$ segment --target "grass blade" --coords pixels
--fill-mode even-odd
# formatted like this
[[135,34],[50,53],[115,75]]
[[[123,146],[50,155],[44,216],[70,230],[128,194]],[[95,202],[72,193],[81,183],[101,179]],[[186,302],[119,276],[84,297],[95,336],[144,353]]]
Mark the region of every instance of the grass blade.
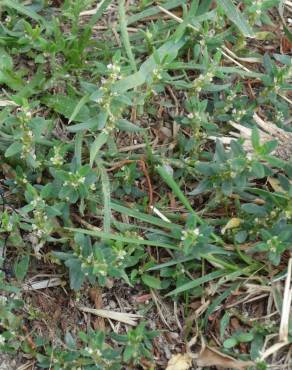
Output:
[[100,171],[101,175],[102,190],[103,196],[103,202],[104,210],[103,208],[104,218],[103,226],[105,232],[108,233],[110,232],[111,222],[111,210],[110,206],[111,202],[110,187],[110,183],[108,175],[106,171],[103,166],[99,164],[98,167]]
[[166,296],[169,296],[181,293],[191,289],[193,289],[204,283],[208,282],[212,280],[225,275],[229,271],[225,270],[218,270],[206,275],[205,275],[200,278],[196,279],[185,284],[184,284],[176,289],[167,294]]
[[75,232],[81,233],[92,236],[107,240],[114,240],[129,243],[141,245],[146,245],[156,247],[166,248],[175,250],[179,250],[179,248],[173,245],[168,244],[159,242],[157,241],[153,241],[142,239],[125,237],[118,234],[109,233],[100,231],[91,230],[76,228],[65,228],[68,230]]
[[157,166],[157,171],[162,178],[166,183],[172,190],[177,197],[182,203],[186,208],[188,210],[194,215],[198,223],[202,224],[203,222],[201,219],[194,211],[188,200],[182,192],[177,184],[171,175],[167,172],[163,166]]
[[116,203],[111,203],[111,205],[112,209],[120,213],[122,213],[145,222],[155,225],[159,227],[165,228],[173,230],[175,228],[179,230],[181,229],[181,226],[176,224],[166,222],[158,218],[148,214],[142,212],[138,210],[125,207]]
[[131,46],[127,29],[127,25],[125,9],[125,0],[119,0],[118,3],[119,18],[121,31],[122,40],[128,57],[133,71],[137,73],[137,68],[134,56],[132,50]]

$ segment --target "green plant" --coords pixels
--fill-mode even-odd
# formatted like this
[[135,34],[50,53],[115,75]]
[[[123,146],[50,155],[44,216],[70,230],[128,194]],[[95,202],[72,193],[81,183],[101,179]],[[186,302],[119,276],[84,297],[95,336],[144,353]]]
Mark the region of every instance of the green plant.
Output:
[[[25,290],[40,273],[57,274],[73,308],[89,304],[89,289],[100,287],[106,303],[116,298],[122,311],[119,295],[125,286],[127,307],[145,314],[145,320],[159,317],[153,326],[176,330],[164,308],[174,306],[176,324],[186,326],[183,338],[179,332],[175,348],[200,333],[211,347],[214,336],[229,354],[239,346],[245,353],[235,353],[236,359],[257,361],[257,367],[266,367],[271,359],[261,358],[265,340],[277,333],[277,326],[262,318],[247,323],[245,315],[238,315],[242,328],[231,330],[232,305],[254,312],[261,291],[270,295],[268,308],[275,312],[275,322],[279,324],[282,306],[282,291],[275,283],[282,284],[290,270],[286,267],[292,241],[291,220],[292,170],[291,161],[279,157],[280,139],[263,134],[253,113],[283,130],[289,144],[290,122],[291,59],[288,51],[291,34],[285,24],[284,10],[290,4],[273,0],[250,1],[167,0],[156,3],[147,0],[129,4],[119,0],[116,8],[111,0],[103,0],[94,11],[86,12],[97,6],[93,0],[19,2],[14,0],[2,0],[0,8],[0,132],[1,200],[0,219],[1,297],[0,341],[1,351],[10,353],[25,352],[40,367],[58,369],[109,369],[151,367],[156,333],[143,323],[132,329],[119,325],[115,334],[91,329],[92,320],[88,318],[87,328],[78,326],[83,317],[78,310],[74,323],[59,325],[51,338],[39,329],[49,315],[34,305],[36,290]],[[155,356],[164,359],[160,348],[155,348]],[[195,325],[185,323],[187,316],[195,320]],[[49,295],[58,292],[53,287],[42,296]],[[287,343],[292,341],[289,329]]]

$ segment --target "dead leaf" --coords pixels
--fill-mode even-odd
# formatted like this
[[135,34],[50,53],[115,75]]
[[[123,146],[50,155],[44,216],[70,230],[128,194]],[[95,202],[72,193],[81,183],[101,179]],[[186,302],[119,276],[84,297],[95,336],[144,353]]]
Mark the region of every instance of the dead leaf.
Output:
[[222,234],[224,234],[226,230],[235,228],[239,226],[242,220],[239,218],[231,218],[228,222],[222,229]]
[[215,348],[206,346],[200,353],[197,360],[197,365],[200,367],[216,366],[224,368],[228,368],[240,370],[244,370],[245,369],[249,366],[253,366],[255,364],[251,361],[240,361],[222,353]]
[[191,356],[187,353],[183,354],[177,354],[172,356],[168,363],[166,370],[188,370],[192,365],[192,360]]
[[272,188],[275,192],[284,192],[284,190],[281,186],[279,180],[276,179],[271,177],[267,177],[269,178],[267,179]]
[[292,49],[292,42],[285,36],[281,38],[281,44],[280,46],[282,55],[283,54],[287,54],[291,53]]
[[[103,308],[102,295],[102,291],[98,288],[91,288],[89,291],[90,298],[91,300],[94,304],[96,309],[101,309]],[[93,323],[93,325],[95,330],[105,330],[105,323],[104,318],[100,317],[96,317]]]

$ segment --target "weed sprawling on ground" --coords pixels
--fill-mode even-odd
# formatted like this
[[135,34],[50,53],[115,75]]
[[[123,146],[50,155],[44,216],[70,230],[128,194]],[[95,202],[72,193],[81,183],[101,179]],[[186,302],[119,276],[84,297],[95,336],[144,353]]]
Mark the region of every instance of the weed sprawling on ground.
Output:
[[1,166],[0,261],[0,350],[32,368],[67,369],[165,369],[179,352],[182,369],[219,367],[288,369],[291,352],[292,328],[289,314],[291,301],[292,237],[292,162],[291,93],[292,66],[291,1],[265,0],[222,1],[200,0],[139,1],[45,0],[18,1],[2,0],[0,4],[0,162]]

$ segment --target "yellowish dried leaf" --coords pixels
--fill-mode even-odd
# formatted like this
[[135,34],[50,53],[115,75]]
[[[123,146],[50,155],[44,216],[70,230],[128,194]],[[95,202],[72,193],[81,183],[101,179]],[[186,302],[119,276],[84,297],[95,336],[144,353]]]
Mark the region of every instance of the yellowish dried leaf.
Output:
[[268,177],[268,181],[271,186],[275,192],[284,192],[283,188],[282,187],[280,184],[280,183],[277,179],[270,177]]
[[242,220],[239,218],[234,218],[230,219],[226,225],[222,229],[222,233],[223,235],[226,231],[226,230],[235,228],[239,226]]
[[188,370],[192,365],[192,360],[190,355],[186,353],[184,354],[177,354],[172,356],[168,363],[166,370]]

